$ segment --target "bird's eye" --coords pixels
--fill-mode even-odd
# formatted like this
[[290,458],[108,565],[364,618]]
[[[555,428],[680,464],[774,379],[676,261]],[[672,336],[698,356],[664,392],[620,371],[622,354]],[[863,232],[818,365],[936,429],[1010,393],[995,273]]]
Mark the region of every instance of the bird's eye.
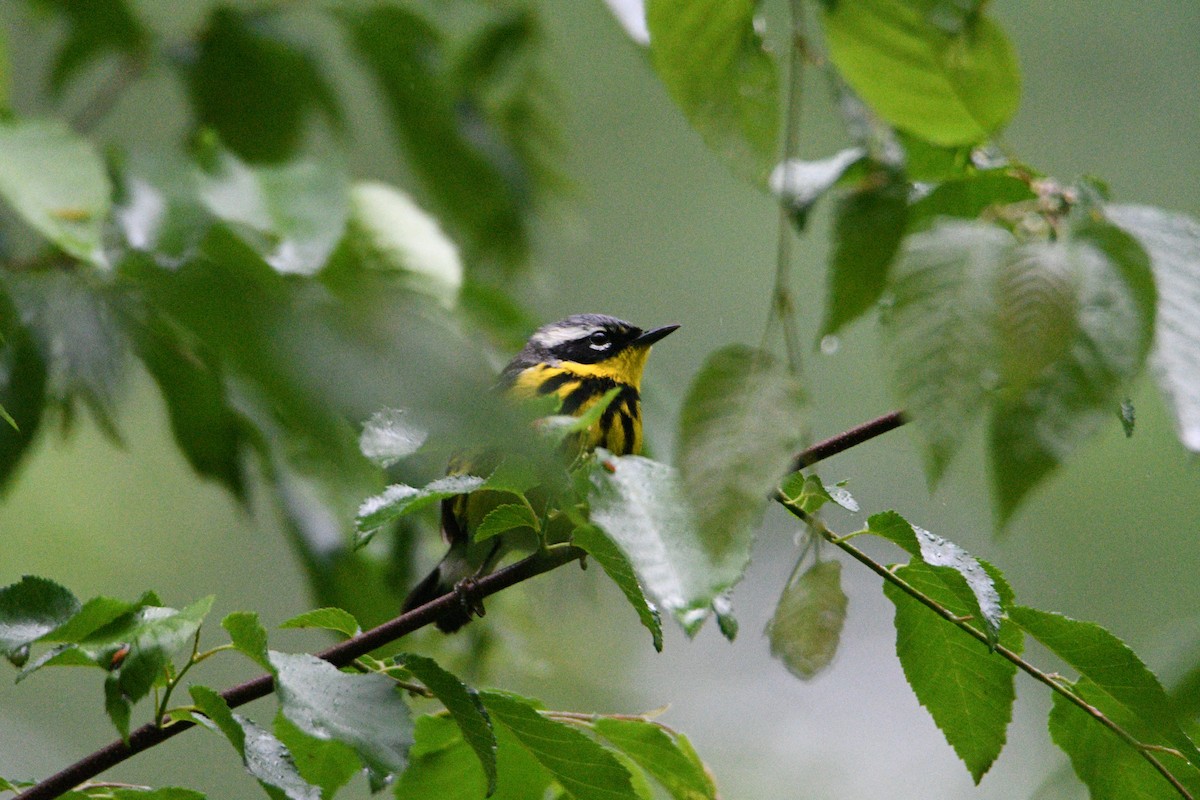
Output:
[[595,349],[605,349],[610,345],[611,341],[609,334],[605,331],[600,330],[594,332],[588,337],[591,347]]

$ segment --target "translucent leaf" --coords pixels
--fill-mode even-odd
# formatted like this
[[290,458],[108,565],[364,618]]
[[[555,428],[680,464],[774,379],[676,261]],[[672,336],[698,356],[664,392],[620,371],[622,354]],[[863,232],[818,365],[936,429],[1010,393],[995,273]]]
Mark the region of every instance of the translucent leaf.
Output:
[[834,334],[872,308],[882,296],[886,286],[890,267],[898,251],[906,226],[908,207],[908,184],[898,176],[885,170],[878,170],[862,180],[859,186],[840,201],[835,211],[832,254],[829,267],[827,299],[821,336]]
[[503,504],[492,509],[481,521],[474,531],[474,540],[481,541],[502,534],[515,529],[525,528],[535,531],[540,530],[540,521],[528,505],[520,504]]
[[511,694],[493,691],[479,693],[494,722],[502,724],[539,763],[548,770],[570,795],[578,800],[636,800],[628,772],[612,754],[578,729],[542,716],[528,701]]
[[1109,219],[1133,236],[1147,252],[1158,289],[1157,322],[1152,359],[1159,385],[1173,410],[1181,442],[1190,450],[1200,452],[1200,223],[1191,217],[1145,206],[1111,205],[1104,208]]
[[[1069,756],[1074,772],[1088,788],[1091,800],[1164,800],[1179,798],[1179,794],[1138,751],[1105,727],[1097,723],[1094,718],[1058,693],[1053,693],[1053,709],[1049,716],[1049,729],[1052,740]],[[1157,737],[1145,730],[1141,722],[1085,677],[1070,685],[1071,691],[1143,742],[1154,743]],[[1180,763],[1178,759],[1159,755],[1159,759],[1193,794],[1200,790],[1200,774],[1195,767]]]
[[237,650],[250,658],[269,672],[271,666],[268,657],[268,644],[267,633],[259,621],[257,613],[240,611],[229,614],[222,620],[221,625],[230,635],[231,642]]
[[26,223],[67,254],[98,266],[104,266],[106,261],[101,245],[102,230],[111,206],[112,187],[103,162],[89,141],[75,134],[59,121],[25,120],[0,120],[0,195]]
[[359,438],[359,447],[363,455],[381,467],[389,467],[417,451],[425,443],[428,433],[414,424],[410,414],[402,410],[394,409],[385,409],[374,413],[364,425]]
[[84,3],[78,3],[71,0],[34,0],[34,4],[55,10],[64,17],[68,32],[53,60],[49,82],[53,94],[60,95],[68,82],[92,62],[110,53],[138,56],[148,45],[149,33],[132,12],[125,0],[94,0]]
[[998,271],[996,287],[996,315],[998,342],[1000,349],[1000,379],[1007,390],[1022,392],[1049,367],[1064,356],[1070,344],[1077,321],[1078,275],[1067,248],[1047,249],[1039,244],[1019,249]]
[[650,631],[654,648],[661,653],[663,646],[661,619],[657,609],[647,598],[630,562],[612,540],[601,530],[593,525],[576,528],[571,537],[571,543],[585,551],[595,560],[622,592],[635,610],[641,623]]
[[805,227],[809,211],[822,196],[837,183],[848,168],[862,160],[866,154],[861,148],[846,148],[825,159],[810,161],[794,159],[778,164],[772,172],[769,181],[770,190],[788,207],[794,221],[801,230]]
[[686,494],[695,510],[701,536],[701,547],[718,559],[747,561],[754,531],[769,494],[788,470],[803,441],[805,397],[797,379],[767,353],[734,344],[712,353],[693,381],[681,411],[677,461]]
[[352,748],[342,742],[318,739],[303,732],[280,713],[275,719],[274,734],[287,749],[302,778],[309,783],[320,788],[322,800],[330,800],[338,790],[344,786],[362,770],[362,762]]
[[996,348],[991,321],[994,307],[992,287],[995,275],[1016,242],[1012,235],[1000,227],[980,223],[942,220],[930,230],[907,237],[899,260],[894,269],[893,302],[883,317],[887,358],[892,367],[892,385],[925,445],[926,471],[932,483],[937,483],[998,379]]
[[64,587],[48,579],[26,575],[19,582],[0,588],[0,655],[9,656],[58,627],[80,610],[80,603],[71,592]]
[[1077,621],[1060,614],[1019,606],[1009,610],[1011,619],[1051,651],[1093,683],[1097,691],[1105,694],[1178,750],[1194,765],[1200,766],[1200,752],[1180,727],[1167,695],[1158,679],[1125,643],[1097,624]]
[[695,635],[714,599],[740,579],[749,556],[747,547],[718,550],[697,537],[695,524],[683,500],[677,473],[668,466],[637,456],[616,457],[598,450],[599,463],[590,470],[590,518],[620,549],[632,567],[640,584],[659,606],[674,616],[688,635]]
[[951,29],[937,24],[933,16],[939,0],[862,0],[827,5],[820,17],[831,60],[848,83],[886,122],[935,144],[945,146],[972,144],[985,140],[1009,122],[1020,100],[1020,76],[1015,52],[1001,28],[982,12]]
[[457,247],[442,229],[437,220],[418,206],[408,195],[386,184],[375,182],[359,182],[351,188],[350,243],[358,254],[361,262],[374,268],[399,273],[413,290],[428,294],[449,309],[457,305],[458,294],[463,282],[464,269]]
[[492,795],[496,791],[497,769],[496,758],[497,744],[491,721],[477,693],[431,659],[413,654],[403,654],[397,658],[397,662],[406,668],[424,684],[444,706],[461,730],[463,738],[477,755],[487,781],[487,794]]
[[325,68],[312,53],[286,33],[278,23],[278,15],[270,13],[246,13],[227,6],[214,9],[199,39],[197,51],[184,70],[191,103],[199,125],[213,128],[224,142],[243,158],[253,162],[279,162],[293,154],[302,142],[310,112],[318,110],[337,125],[341,119],[335,93],[325,79]]
[[313,275],[325,265],[345,230],[350,211],[348,179],[343,172],[327,161],[310,160],[289,162],[278,166],[250,167],[228,152],[218,150],[207,157],[205,170],[197,176],[199,197],[207,209],[217,218],[250,228],[266,240],[260,252],[272,269],[284,274]]
[[334,607],[326,607],[305,612],[288,619],[278,626],[283,629],[294,628],[316,628],[337,631],[348,637],[353,637],[362,632],[360,625],[354,616],[345,610]]
[[831,502],[848,511],[857,513],[860,509],[859,504],[841,482],[830,487],[825,486],[819,475],[794,472],[780,484],[780,490],[790,501],[798,505],[809,514],[817,512],[826,502]]
[[716,800],[717,792],[710,776],[682,735],[673,735],[651,721],[598,717],[592,724],[593,729],[605,739],[653,776],[675,800]]
[[753,23],[758,6],[751,0],[647,0],[645,17],[650,34],[651,62],[675,102],[709,146],[739,170],[759,182],[765,178],[776,153],[780,111],[777,68]]
[[357,516],[356,523],[359,534],[358,544],[362,546],[382,526],[394,519],[454,496],[469,493],[483,487],[486,479],[467,475],[451,475],[436,480],[420,489],[402,484],[390,485],[382,494],[369,498],[362,503]]
[[789,583],[784,589],[766,632],[770,642],[772,655],[781,660],[792,674],[804,680],[811,679],[831,663],[837,649],[845,619],[848,600],[841,587],[841,562],[831,560],[818,562]]
[[[988,646],[958,629],[889,582],[884,582],[884,593],[896,607],[897,653],[907,679],[918,699],[927,709],[976,782],[980,781],[1004,746],[1015,697],[1015,665],[994,655]],[[930,566],[918,562],[894,570],[897,575],[958,616],[972,614],[975,609],[963,604],[959,595],[950,590]],[[1020,632],[1007,625],[1001,635],[1001,642],[1020,651]]]
[[392,681],[380,675],[360,675],[343,673],[327,662],[307,654],[288,654],[271,651],[270,660],[276,671],[276,685],[283,714],[304,732],[317,738],[341,741],[353,747],[370,769],[379,774],[398,772],[405,767],[409,747],[412,743],[412,721],[407,707]]
[[227,738],[242,758],[247,771],[260,782],[269,795],[276,799],[285,797],[289,800],[319,800],[321,793],[318,788],[308,783],[300,774],[287,748],[272,734],[247,718],[231,712],[224,699],[208,687],[192,686],[189,691],[197,707]]

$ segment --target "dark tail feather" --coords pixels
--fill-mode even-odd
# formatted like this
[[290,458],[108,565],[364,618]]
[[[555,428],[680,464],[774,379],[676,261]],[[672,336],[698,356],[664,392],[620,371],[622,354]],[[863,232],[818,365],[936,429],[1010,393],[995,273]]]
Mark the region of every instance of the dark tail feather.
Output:
[[[446,579],[443,575],[445,561],[438,565],[410,591],[402,606],[402,612],[408,612],[455,590],[455,581]],[[470,621],[470,616],[460,602],[446,610],[435,624],[442,632],[449,633],[457,631]]]

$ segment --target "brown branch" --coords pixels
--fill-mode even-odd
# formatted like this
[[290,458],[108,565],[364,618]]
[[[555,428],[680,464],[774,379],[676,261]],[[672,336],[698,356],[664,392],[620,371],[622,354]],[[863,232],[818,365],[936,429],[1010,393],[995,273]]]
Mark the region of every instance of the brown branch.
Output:
[[822,460],[850,449],[871,439],[906,424],[908,419],[903,411],[896,410],[843,432],[811,446],[796,456],[791,469],[796,471],[812,465]]
[[[116,740],[17,795],[13,800],[50,800],[59,796],[121,762],[194,726],[193,722],[181,721],[162,728],[150,722],[131,732],[128,742]],[[432,623],[460,603],[459,597],[452,592],[361,634],[337,644],[316,655],[338,667],[346,666],[361,656]],[[581,558],[585,553],[577,548],[563,545],[547,549],[479,579],[472,590],[475,597],[482,598]],[[221,692],[221,696],[232,709],[272,693],[274,689],[273,676],[266,674]]]

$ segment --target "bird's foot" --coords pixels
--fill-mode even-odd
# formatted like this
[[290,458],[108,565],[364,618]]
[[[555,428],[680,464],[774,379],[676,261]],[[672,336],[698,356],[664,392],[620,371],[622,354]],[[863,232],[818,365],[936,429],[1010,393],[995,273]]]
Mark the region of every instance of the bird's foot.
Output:
[[482,597],[477,596],[478,577],[473,575],[462,579],[455,584],[453,590],[463,611],[468,618],[475,617],[482,617],[486,615],[486,611],[483,605]]

